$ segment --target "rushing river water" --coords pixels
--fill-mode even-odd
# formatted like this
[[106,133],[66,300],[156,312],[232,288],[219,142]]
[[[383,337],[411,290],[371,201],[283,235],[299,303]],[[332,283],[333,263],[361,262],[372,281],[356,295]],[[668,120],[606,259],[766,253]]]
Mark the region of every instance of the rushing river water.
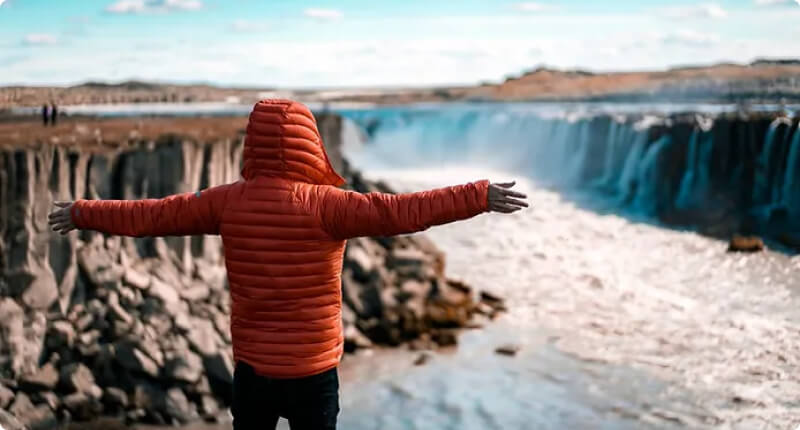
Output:
[[[800,259],[773,252],[746,255],[726,253],[726,244],[691,232],[674,231],[612,215],[601,215],[581,208],[524,179],[520,183],[534,207],[512,216],[484,215],[470,221],[430,229],[429,234],[447,254],[448,273],[506,297],[511,311],[483,329],[464,332],[458,348],[436,352],[428,363],[414,367],[417,351],[375,351],[347,358],[342,366],[342,410],[340,428],[357,430],[386,429],[670,429],[675,428],[788,429],[800,423],[797,394],[800,386],[795,375],[800,357],[800,328],[796,296]],[[429,170],[371,170],[369,175],[386,179],[400,190],[414,190],[485,177],[506,180],[506,173],[449,169]],[[521,347],[517,357],[498,356],[493,349],[508,344]]]

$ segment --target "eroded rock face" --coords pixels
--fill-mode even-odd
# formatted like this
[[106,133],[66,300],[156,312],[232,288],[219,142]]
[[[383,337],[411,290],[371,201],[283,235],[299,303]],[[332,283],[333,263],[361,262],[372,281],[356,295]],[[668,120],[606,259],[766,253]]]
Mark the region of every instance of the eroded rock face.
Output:
[[[131,132],[131,138],[121,142],[77,143],[73,146],[36,144],[21,148],[0,147],[0,278],[0,374],[10,382],[0,387],[0,408],[7,408],[24,425],[49,426],[57,416],[86,421],[102,414],[125,415],[128,420],[171,424],[216,417],[229,403],[234,366],[229,328],[229,300],[220,240],[216,237],[139,239],[108,237],[89,231],[61,237],[47,231],[46,218],[53,201],[83,198],[128,199],[157,197],[196,190],[238,180],[243,141],[240,136],[218,139],[162,134],[153,137]],[[380,344],[398,345],[420,338],[427,348],[434,342],[449,345],[456,342],[454,327],[464,326],[475,312],[496,313],[502,301],[483,301],[467,286],[444,278],[444,256],[424,236],[351,240],[346,251],[343,283],[345,343],[348,351]],[[339,152],[341,118],[322,114],[317,118],[334,167],[348,179],[348,187],[363,192],[390,191],[385,185],[368,182],[350,168]]]

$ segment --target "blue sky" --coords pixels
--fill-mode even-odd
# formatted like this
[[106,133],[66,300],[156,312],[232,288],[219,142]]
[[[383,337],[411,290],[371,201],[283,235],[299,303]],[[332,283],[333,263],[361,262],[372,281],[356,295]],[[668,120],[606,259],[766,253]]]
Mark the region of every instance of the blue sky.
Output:
[[735,0],[708,2],[677,0],[621,0],[601,2],[594,0],[544,0],[532,2],[501,0],[403,0],[399,1],[329,0],[0,0],[0,84],[72,84],[90,80],[116,81],[135,79],[177,82],[206,82],[233,86],[290,87],[419,86],[496,81],[540,65],[601,71],[655,69],[684,64],[705,64],[721,61],[747,62],[757,57],[800,57],[800,0]]

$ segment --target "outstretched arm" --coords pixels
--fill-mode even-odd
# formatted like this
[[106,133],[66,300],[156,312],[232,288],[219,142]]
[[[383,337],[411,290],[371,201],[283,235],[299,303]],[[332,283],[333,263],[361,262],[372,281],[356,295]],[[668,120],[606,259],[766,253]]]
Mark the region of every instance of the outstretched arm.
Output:
[[56,202],[58,209],[50,214],[49,222],[53,230],[65,234],[74,229],[93,230],[109,234],[135,237],[154,236],[171,236],[205,234],[218,234],[220,217],[232,185],[228,184],[198,192],[175,195],[160,199],[128,200],[79,200],[75,202]]
[[398,194],[370,193],[366,194],[329,187],[320,193],[315,208],[324,229],[335,239],[345,239],[362,236],[388,236],[422,231],[433,226],[470,218],[487,211],[510,213],[527,206],[524,195],[510,190],[513,184],[490,184],[487,180],[473,183],[416,193]]

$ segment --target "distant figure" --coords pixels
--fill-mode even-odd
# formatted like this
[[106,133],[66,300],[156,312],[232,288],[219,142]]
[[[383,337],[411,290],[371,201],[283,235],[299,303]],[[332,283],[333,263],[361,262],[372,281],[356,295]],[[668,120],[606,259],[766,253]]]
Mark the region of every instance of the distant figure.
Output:
[[56,126],[57,121],[58,117],[58,110],[57,105],[53,102],[51,102],[50,117],[50,121],[52,126]]
[[41,112],[43,124],[46,127],[48,124],[50,117],[50,106],[47,104],[43,104]]
[[[362,236],[388,236],[413,233],[435,226],[473,217],[486,212],[513,213],[527,206],[524,195],[511,190],[514,184],[483,181],[422,192],[401,194],[361,193],[339,189],[346,181],[335,172],[326,154],[314,117],[306,106],[289,100],[265,100],[256,104],[250,116],[244,145],[242,179],[230,184],[159,199],[131,200],[82,200],[56,203],[57,208],[48,219],[53,229],[63,234],[78,229],[128,236],[222,235],[231,299],[231,326],[235,364],[232,411],[234,430],[274,430],[280,416],[288,418],[292,430],[335,430],[339,406],[339,382],[337,370],[343,351],[341,279],[345,240]],[[418,411],[408,410],[408,416],[414,416]]]

